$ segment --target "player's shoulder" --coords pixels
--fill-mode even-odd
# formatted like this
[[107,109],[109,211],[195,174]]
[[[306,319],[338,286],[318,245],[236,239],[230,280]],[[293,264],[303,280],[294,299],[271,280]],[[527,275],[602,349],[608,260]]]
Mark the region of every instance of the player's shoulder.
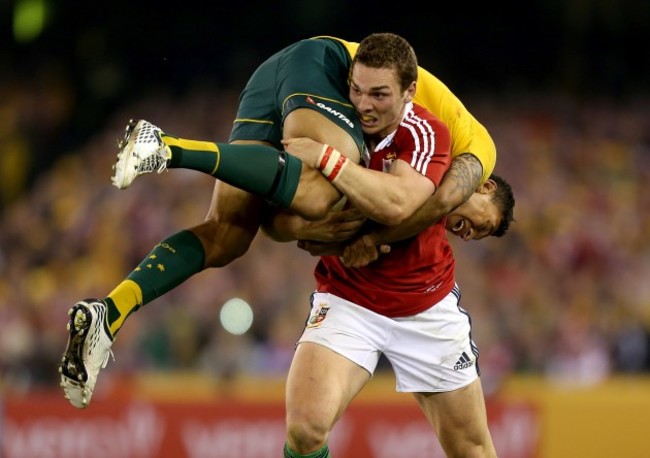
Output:
[[433,126],[436,130],[441,129],[446,131],[448,129],[445,123],[433,113],[423,106],[416,103],[412,103],[407,109],[409,110],[404,119],[412,123],[425,122]]
[[410,105],[410,110],[414,116],[417,116],[422,118],[431,119],[439,119],[435,115],[424,106],[413,101]]

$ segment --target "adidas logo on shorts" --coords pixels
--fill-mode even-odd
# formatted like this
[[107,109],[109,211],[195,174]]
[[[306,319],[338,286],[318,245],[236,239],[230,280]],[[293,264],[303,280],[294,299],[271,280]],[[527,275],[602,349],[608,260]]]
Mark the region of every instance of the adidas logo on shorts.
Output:
[[458,360],[454,366],[454,370],[458,370],[465,369],[474,365],[474,361],[470,360],[470,359],[466,352],[463,352]]

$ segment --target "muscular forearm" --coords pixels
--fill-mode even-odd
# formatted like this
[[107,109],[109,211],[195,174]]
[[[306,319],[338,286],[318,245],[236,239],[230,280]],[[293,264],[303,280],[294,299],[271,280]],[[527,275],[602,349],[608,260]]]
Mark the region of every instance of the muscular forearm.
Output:
[[[320,170],[332,183],[337,189],[345,195],[352,205],[369,218],[386,225],[397,225],[413,213],[435,191],[435,185],[431,180],[417,171],[408,163],[399,159],[393,161],[387,173],[369,169],[342,158],[339,152],[322,144],[306,138],[288,139],[283,141],[288,152],[299,157],[309,167]],[[441,156],[440,161],[445,161],[449,156]]]
[[481,183],[483,171],[482,166],[478,158],[472,154],[468,153],[464,153],[454,158],[449,169],[445,174],[438,190],[429,200],[434,201],[433,208],[429,209],[436,212],[434,216],[438,219],[448,214],[466,201],[478,188]]
[[450,168],[445,175],[439,188],[414,214],[401,224],[394,227],[376,226],[363,236],[357,238],[345,247],[342,259],[345,266],[352,267],[362,267],[377,259],[381,253],[387,253],[391,243],[411,237],[437,222],[467,200],[480,185],[482,174],[482,166],[475,156],[468,154],[462,154],[453,160]]
[[437,222],[467,200],[480,184],[482,173],[482,167],[477,158],[467,152],[454,158],[439,187],[433,195],[425,201],[423,205],[401,224],[393,227],[377,226],[371,233],[377,244],[387,244],[413,236]]
[[360,230],[366,219],[359,211],[353,208],[341,209],[337,207],[333,209],[322,219],[313,221],[307,220],[282,209],[274,208],[268,210],[263,219],[262,228],[265,234],[275,241],[284,242],[295,240],[306,240],[324,242],[336,242],[349,239]]
[[[370,170],[354,164],[350,164],[339,177],[334,184],[348,199],[353,206],[357,208],[369,218],[382,224],[393,226],[400,224],[417,210],[417,209],[435,189],[435,185],[426,178],[411,170],[410,176],[405,173],[398,175]],[[400,160],[393,164],[394,169],[405,169],[410,166]]]

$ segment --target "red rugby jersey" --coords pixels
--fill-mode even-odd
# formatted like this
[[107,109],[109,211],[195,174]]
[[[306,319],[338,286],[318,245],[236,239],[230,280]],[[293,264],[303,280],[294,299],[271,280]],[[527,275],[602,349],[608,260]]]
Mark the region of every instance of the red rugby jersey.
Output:
[[[369,265],[361,268],[345,268],[337,256],[322,256],[315,270],[318,291],[331,293],[388,317],[408,316],[426,310],[446,296],[453,288],[455,280],[454,273],[455,261],[445,233],[444,219],[414,237],[393,244],[390,252]],[[373,170],[387,171],[393,160],[400,159],[410,163],[412,167],[433,181],[437,187],[450,164],[450,135],[446,126],[433,115],[418,105],[410,104],[406,107],[404,117],[397,130],[384,139],[366,159],[366,165]]]

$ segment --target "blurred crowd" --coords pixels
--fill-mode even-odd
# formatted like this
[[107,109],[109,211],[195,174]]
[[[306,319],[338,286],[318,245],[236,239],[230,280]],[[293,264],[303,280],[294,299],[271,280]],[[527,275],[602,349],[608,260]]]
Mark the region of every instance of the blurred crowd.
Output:
[[[532,96],[512,100],[476,98],[465,100],[468,107],[490,130],[500,152],[495,172],[511,182],[516,197],[515,222],[506,236],[478,242],[452,242],[457,260],[457,278],[462,294],[461,304],[472,315],[475,340],[481,351],[480,363],[487,391],[497,389],[500,378],[512,373],[543,374],[559,382],[581,385],[595,383],[614,374],[650,371],[650,246],[650,196],[643,188],[650,178],[650,105],[647,100],[607,101]],[[81,146],[65,151],[29,184],[25,170],[38,152],[18,110],[25,102],[0,105],[0,146],[3,206],[0,215],[0,389],[17,391],[58,384],[57,367],[66,344],[67,310],[79,299],[106,296],[161,239],[203,220],[210,201],[214,179],[195,172],[174,170],[139,178],[129,189],[120,191],[110,185],[111,168],[124,127],[130,117],[148,119],[170,133],[184,137],[226,141],[232,121],[238,93],[200,85],[182,96],[163,92],[123,106]],[[226,268],[207,270],[133,314],[118,335],[108,372],[113,376],[144,371],[187,370],[227,377],[243,373],[265,376],[283,376],[308,312],[315,260],[294,245],[271,242],[260,234],[247,254]],[[251,304],[255,313],[252,329],[240,336],[228,334],[219,324],[219,309],[226,300],[239,296]],[[65,135],[65,124],[55,125],[54,134]],[[53,103],[52,110],[66,109]]]

